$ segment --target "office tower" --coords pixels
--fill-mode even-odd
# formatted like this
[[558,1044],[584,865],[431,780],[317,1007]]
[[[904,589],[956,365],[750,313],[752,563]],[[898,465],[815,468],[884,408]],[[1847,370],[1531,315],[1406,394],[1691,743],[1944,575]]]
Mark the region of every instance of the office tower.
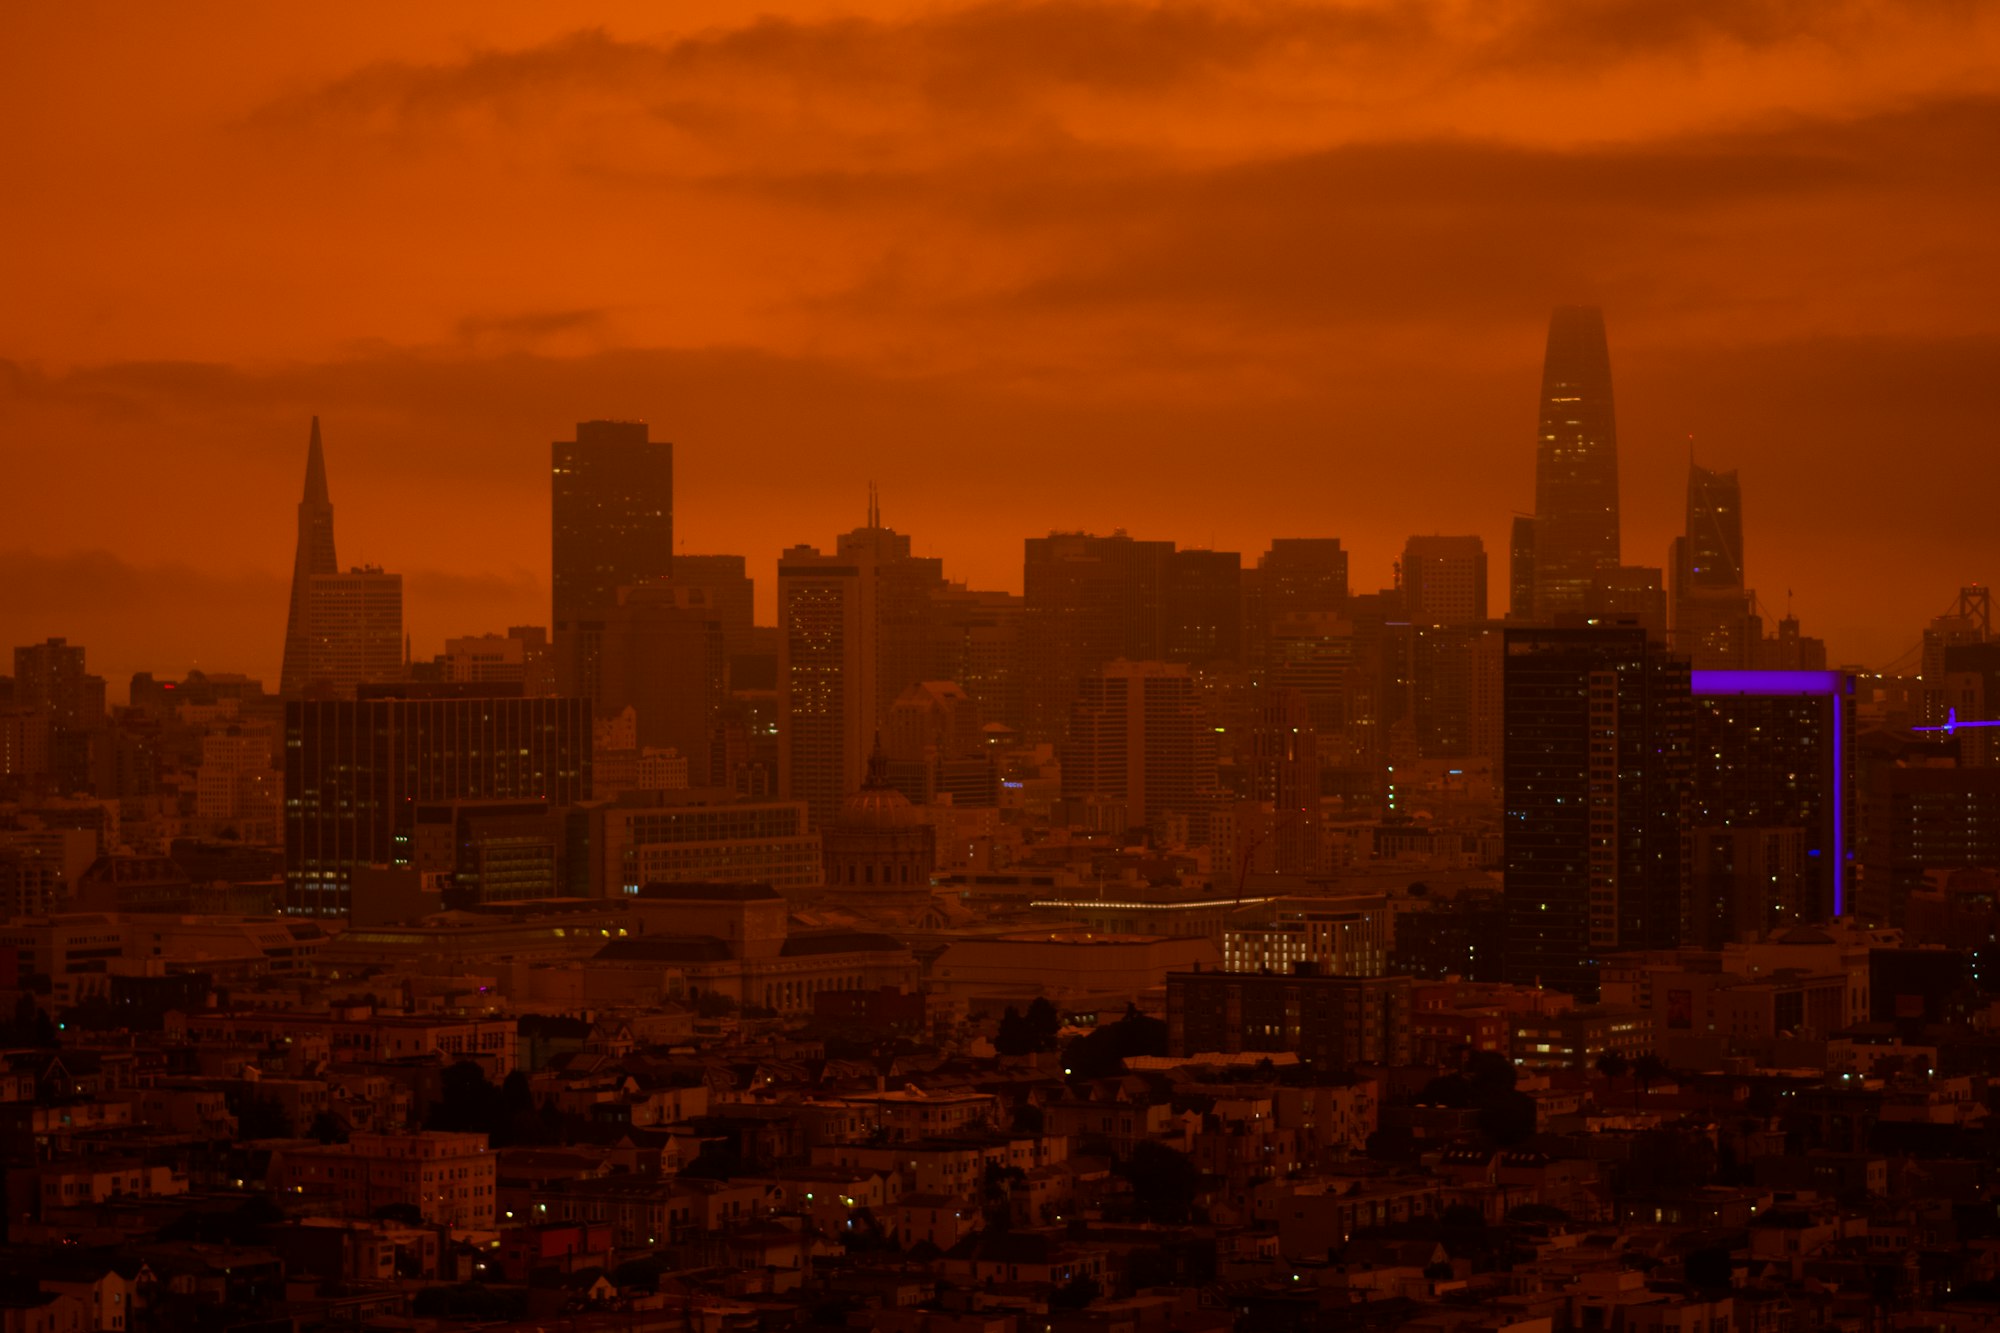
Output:
[[722,626],[727,651],[732,658],[754,653],[754,580],[747,574],[745,557],[738,555],[692,555],[678,552],[673,560],[673,581],[677,586],[707,589],[708,603]]
[[784,798],[806,802],[814,829],[826,829],[839,814],[848,795],[862,785],[878,722],[877,703],[876,564],[872,554],[824,555],[810,546],[797,546],[781,555],[778,568],[779,666],[779,789]]
[[1148,826],[1162,814],[1190,812],[1215,789],[1216,757],[1213,724],[1198,700],[1194,679],[1185,665],[1116,659],[1080,680],[1061,754],[1064,799],[1098,798],[1123,803],[1129,827]]
[[1535,558],[1536,520],[1531,516],[1517,515],[1513,518],[1510,533],[1509,604],[1508,619],[1518,623],[1532,622],[1535,618]]
[[1703,468],[1690,461],[1686,523],[1688,546],[1688,586],[1692,589],[1742,590],[1745,586],[1745,570],[1740,485],[1736,471],[1721,472]]
[[1479,624],[1488,618],[1488,582],[1487,559],[1482,540],[1476,536],[1411,536],[1406,542],[1401,567],[1407,617],[1414,626]]
[[1808,918],[1810,872],[1803,830],[1797,827],[1734,827],[1696,826],[1690,833],[1690,869],[1691,931],[1686,943],[1716,950],[1732,942],[1752,942]]
[[883,716],[902,690],[929,677],[933,650],[933,600],[947,588],[939,558],[913,556],[910,537],[887,528],[881,523],[879,503],[871,491],[867,525],[837,537],[836,556],[864,558],[871,562],[874,582],[876,716]]
[[[1943,680],[1948,719],[1954,717],[1959,722],[2000,723],[2000,640],[1989,639],[1983,642],[1951,644],[1942,652]],[[1968,726],[1951,733],[1959,745],[1959,763],[1966,767],[2000,767],[2000,726]]]
[[303,688],[351,698],[360,684],[393,682],[403,676],[405,649],[402,612],[402,577],[368,565],[344,573],[314,574],[307,581],[306,615],[309,629]]
[[1250,665],[1262,667],[1270,660],[1271,639],[1279,633],[1278,627],[1292,617],[1303,615],[1339,616],[1345,612],[1348,594],[1348,560],[1338,538],[1276,538],[1253,570],[1243,571],[1245,656]]
[[1292,975],[1227,972],[1170,972],[1167,977],[1169,1051],[1182,1056],[1205,1052],[1292,1052],[1307,1064],[1322,1069],[1338,1069],[1361,1064],[1400,1066],[1411,1062],[1411,978],[1317,976],[1309,966]]
[[1600,623],[1627,623],[1639,625],[1656,641],[1666,644],[1668,634],[1668,605],[1662,572],[1659,568],[1622,565],[1600,570],[1596,579],[1586,592],[1583,610],[1587,617]]
[[[1252,737],[1251,798],[1272,805],[1271,844],[1273,869],[1282,874],[1308,874],[1317,870],[1321,818],[1318,734],[1307,697],[1299,689],[1267,686]],[[1232,875],[1231,883],[1241,884],[1243,866],[1217,868]]]
[[1138,541],[1119,531],[1108,537],[1079,534],[1056,534],[1025,540],[1022,646],[1022,708],[1024,737],[1033,742],[1060,741],[1080,679],[1113,659],[1160,661],[1164,647],[1163,595],[1172,542]]
[[570,696],[585,695],[595,680],[595,613],[616,604],[617,589],[671,576],[673,568],[673,445],[651,441],[645,422],[591,421],[578,424],[575,440],[552,444],[552,553],[553,633],[561,691]]
[[1505,630],[1504,701],[1504,879],[1509,921],[1507,946],[1510,978],[1593,999],[1597,991],[1596,965],[1613,951],[1675,947],[1683,938],[1686,876],[1682,853],[1686,825],[1693,707],[1686,661],[1672,656],[1639,627],[1590,627]]
[[338,574],[339,568],[335,552],[332,505],[330,501],[319,420],[316,415],[312,420],[303,493],[297,509],[297,540],[285,645],[280,680],[280,694],[287,698],[298,697],[307,686],[311,648],[310,594],[313,577]]
[[528,698],[555,692],[554,664],[546,629],[539,626],[512,626],[505,633],[447,638],[444,652],[434,661],[438,680],[451,684],[517,684]]
[[1313,725],[1323,739],[1346,730],[1356,651],[1354,625],[1332,612],[1296,613],[1272,621],[1264,653],[1264,681],[1267,688],[1297,691],[1305,700]]
[[1538,425],[1534,535],[1534,615],[1541,620],[1585,608],[1586,597],[1601,572],[1617,567],[1620,559],[1617,449],[1609,357],[1602,312],[1594,307],[1566,306],[1554,310],[1548,331]]
[[1923,725],[1938,726],[1947,722],[1952,704],[1948,696],[1946,654],[1953,647],[1987,643],[1992,637],[1990,610],[1990,589],[1974,585],[1961,588],[1953,607],[1943,615],[1935,618],[1922,634],[1920,676],[1924,683],[1920,699],[1919,715]]
[[688,763],[688,782],[701,787],[721,781],[713,753],[718,746],[721,708],[728,693],[728,655],[722,618],[708,602],[709,589],[672,583],[645,584],[620,590],[617,604],[599,612],[598,678],[592,714],[601,720],[631,709],[635,720],[632,748],[642,759],[646,750],[672,748]]
[[1163,631],[1165,660],[1200,666],[1241,660],[1243,599],[1241,558],[1238,553],[1190,549],[1174,551],[1168,558]]
[[1412,627],[1411,716],[1418,756],[1428,759],[1484,757],[1498,759],[1501,712],[1498,683],[1502,631],[1496,627],[1473,625],[1416,625]]
[[[1691,905],[1697,937],[1713,943],[1752,922],[1766,930],[1830,919],[1846,910],[1853,820],[1852,772],[1853,680],[1840,672],[1693,671],[1693,747],[1689,823],[1695,840],[1711,844],[1711,857],[1727,855],[1737,869],[1768,864],[1764,893],[1750,902],[1695,896]],[[1781,843],[1750,841],[1718,846],[1720,835],[1744,830],[1796,832],[1799,848],[1795,857]],[[1734,890],[1724,878],[1710,892]]]
[[370,866],[410,866],[419,803],[479,800],[541,801],[557,807],[587,799],[591,782],[588,701],[579,699],[500,697],[500,686],[362,687],[356,699],[290,701],[285,710],[285,834],[287,911],[294,915],[347,917],[354,872]]
[[976,590],[951,583],[932,597],[932,663],[928,679],[956,681],[978,708],[985,722],[1018,731],[1022,724],[1021,641],[1025,599],[1007,592]]
[[1402,590],[1390,589],[1348,598],[1348,612],[1353,628],[1354,655],[1348,679],[1347,724],[1353,764],[1372,771],[1383,771],[1399,756],[1414,760],[1414,736],[1410,724],[1413,705],[1414,633],[1404,609]]
[[1670,641],[1675,650],[1690,657],[1696,670],[1722,670],[1750,668],[1759,632],[1746,588],[1740,486],[1736,471],[1720,472],[1701,467],[1690,460],[1685,533],[1672,544],[1668,569],[1672,618]]

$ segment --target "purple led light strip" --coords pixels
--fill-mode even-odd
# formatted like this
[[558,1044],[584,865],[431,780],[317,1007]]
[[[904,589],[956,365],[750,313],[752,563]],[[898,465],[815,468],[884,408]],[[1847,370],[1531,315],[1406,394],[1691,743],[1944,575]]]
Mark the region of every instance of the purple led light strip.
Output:
[[1847,851],[1846,826],[1846,754],[1845,718],[1840,705],[1851,690],[1850,678],[1841,671],[1818,671],[1691,670],[1690,675],[1693,695],[1725,695],[1819,697],[1828,700],[1832,737],[1832,762],[1835,790],[1832,795],[1834,859],[1834,916],[1844,915]]

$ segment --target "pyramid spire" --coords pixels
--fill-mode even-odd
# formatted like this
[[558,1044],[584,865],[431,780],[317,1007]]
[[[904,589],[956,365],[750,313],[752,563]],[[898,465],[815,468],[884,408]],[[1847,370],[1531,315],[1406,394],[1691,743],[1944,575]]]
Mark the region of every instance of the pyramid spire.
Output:
[[302,500],[304,504],[331,505],[330,496],[327,482],[319,418],[314,414],[311,425],[306,473]]
[[304,491],[297,509],[297,542],[280,687],[283,697],[298,697],[308,680],[307,660],[311,638],[309,618],[311,580],[314,576],[338,573],[333,530],[333,508],[329,496],[319,419],[312,417]]

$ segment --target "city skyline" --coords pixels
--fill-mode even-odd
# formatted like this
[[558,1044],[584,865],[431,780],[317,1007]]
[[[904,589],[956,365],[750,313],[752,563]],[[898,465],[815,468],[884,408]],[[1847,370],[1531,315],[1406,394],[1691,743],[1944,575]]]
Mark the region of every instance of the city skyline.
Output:
[[[1272,535],[1339,535],[1355,553],[1357,587],[1380,586],[1407,536],[1475,532],[1503,553],[1510,513],[1533,509],[1534,377],[1548,308],[1588,302],[1610,313],[1618,381],[1625,559],[1651,565],[1678,530],[1686,442],[1756,496],[1758,585],[1768,598],[1787,588],[1842,661],[1882,664],[1980,568],[1981,489],[1941,482],[1980,473],[1993,421],[1992,192],[1962,168],[1991,130],[1992,14],[1860,5],[1812,24],[1609,15],[1556,32],[1544,7],[1513,6],[1476,29],[1434,17],[1147,9],[1083,3],[912,12],[862,6],[750,24],[725,5],[585,18],[453,9],[280,21],[245,9],[220,45],[191,25],[23,15],[11,52],[36,52],[0,96],[53,134],[0,149],[17,188],[43,205],[17,219],[8,281],[20,322],[0,340],[0,420],[27,489],[80,503],[9,507],[0,628],[23,642],[61,631],[96,644],[113,675],[202,661],[277,675],[268,635],[235,628],[280,604],[300,424],[324,415],[349,544],[405,571],[419,652],[452,635],[520,621],[548,598],[538,452],[581,419],[639,417],[680,445],[687,550],[739,550],[767,573],[780,549],[850,521],[872,477],[894,522],[976,587],[1018,588],[1018,541],[1057,528],[1134,533],[1249,553]],[[650,93],[670,81],[715,138],[689,133]],[[81,588],[98,591],[100,623],[49,623]],[[977,489],[944,482],[936,458],[990,463]],[[146,190],[149,222],[132,243],[116,191]],[[1254,466],[1198,472],[1217,441]],[[810,85],[825,114],[808,124],[789,113]]]

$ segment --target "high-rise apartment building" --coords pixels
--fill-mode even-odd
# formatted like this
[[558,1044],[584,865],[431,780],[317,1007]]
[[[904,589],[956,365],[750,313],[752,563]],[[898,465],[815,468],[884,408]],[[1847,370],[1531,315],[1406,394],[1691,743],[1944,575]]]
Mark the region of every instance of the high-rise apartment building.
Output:
[[13,705],[0,720],[6,731],[4,761],[10,770],[52,775],[67,791],[94,790],[93,737],[101,737],[107,702],[104,679],[85,670],[85,650],[57,637],[42,643],[17,647],[14,652]]
[[417,804],[461,800],[531,800],[558,806],[575,804],[589,796],[591,728],[587,700],[498,696],[498,686],[364,687],[356,699],[290,701],[285,712],[285,804],[286,910],[295,915],[345,917],[349,912],[351,883],[358,868],[411,865]]
[[1081,680],[1061,756],[1064,798],[1103,798],[1124,804],[1130,826],[1146,826],[1162,814],[1190,812],[1215,789],[1216,755],[1213,724],[1199,700],[1194,680],[1186,665],[1116,659]]
[[779,789],[784,798],[805,801],[814,829],[826,829],[839,816],[848,795],[862,786],[878,723],[876,560],[867,550],[825,556],[807,545],[785,551],[778,564],[779,672]]
[[582,695],[596,680],[594,623],[600,610],[616,605],[618,589],[673,575],[673,454],[671,442],[652,442],[645,422],[589,421],[578,424],[575,441],[558,441],[551,446],[553,632],[561,690],[568,695]]
[[1784,845],[1754,842],[1717,849],[1743,865],[1770,861],[1775,878],[1759,901],[1727,903],[1697,896],[1690,907],[1702,935],[1712,938],[1726,922],[1734,930],[1753,920],[1766,930],[1829,919],[1847,910],[1854,821],[1852,781],[1853,679],[1835,671],[1693,671],[1693,754],[1689,824],[1694,837],[1711,840],[1726,830],[1792,831],[1799,837],[1795,870],[1789,869]]
[[13,707],[43,716],[54,731],[86,732],[102,724],[105,711],[105,681],[86,670],[86,649],[68,644],[64,638],[52,638],[42,643],[16,647],[14,651]]
[[1538,422],[1534,540],[1535,616],[1546,621],[1561,613],[1585,610],[1589,592],[1602,571],[1613,569],[1621,563],[1617,447],[1609,354],[1602,311],[1594,307],[1562,306],[1553,311],[1548,332]]
[[298,697],[308,685],[312,636],[310,614],[311,580],[317,576],[338,574],[339,568],[335,551],[332,504],[330,500],[319,420],[316,415],[312,420],[303,493],[297,509],[297,541],[279,693],[288,698]]
[[1406,616],[1416,626],[1477,624],[1488,619],[1488,573],[1487,558],[1482,539],[1476,536],[1412,536],[1407,540],[1401,564]]
[[1683,938],[1687,912],[1684,852],[1694,707],[1687,666],[1637,626],[1582,626],[1505,631],[1504,880],[1508,914],[1509,977],[1595,999],[1597,963],[1615,950],[1675,948]]
[[404,673],[402,577],[371,566],[354,568],[346,573],[313,574],[307,581],[306,613],[309,626],[303,689],[351,698],[359,685],[397,681]]
[[1106,538],[1078,533],[1026,539],[1021,663],[1023,730],[1029,741],[1052,742],[1061,740],[1080,679],[1105,663],[1121,657],[1136,661],[1159,661],[1164,651],[1164,595],[1172,542],[1135,540],[1119,531]]
[[[1252,736],[1251,798],[1272,805],[1270,833],[1273,869],[1282,874],[1308,874],[1316,870],[1321,816],[1318,734],[1307,695],[1298,689],[1267,685]],[[1240,878],[1239,867],[1224,867],[1224,871]]]

